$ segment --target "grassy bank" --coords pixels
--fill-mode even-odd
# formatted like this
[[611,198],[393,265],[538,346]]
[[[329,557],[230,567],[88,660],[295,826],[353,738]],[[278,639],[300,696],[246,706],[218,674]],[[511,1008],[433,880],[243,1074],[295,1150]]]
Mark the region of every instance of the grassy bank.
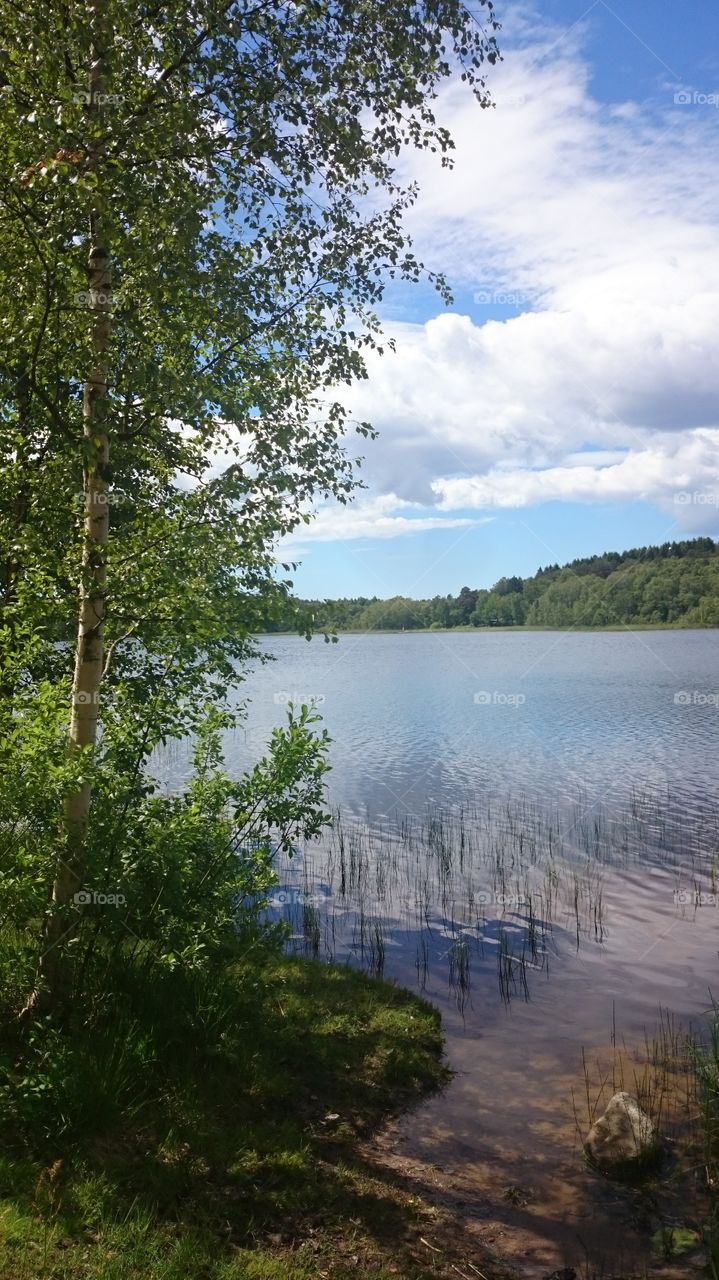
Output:
[[428,1249],[436,1213],[360,1157],[358,1141],[384,1118],[440,1086],[445,1079],[439,1014],[409,992],[351,971],[297,959],[272,957],[248,967],[236,967],[221,999],[206,993],[206,1042],[201,1025],[188,1035],[179,988],[153,991],[152,1035],[126,1025],[82,1043],[82,1017],[74,1029],[75,1081],[61,1087],[52,1079],[58,1046],[48,1040],[44,1059],[46,1077],[30,1076],[28,1064],[14,1058],[11,1034],[5,1033],[3,1087],[26,1103],[30,1128],[3,1141],[0,1174],[0,1272],[2,1280],[306,1280],[318,1278],[452,1276],[453,1251]]

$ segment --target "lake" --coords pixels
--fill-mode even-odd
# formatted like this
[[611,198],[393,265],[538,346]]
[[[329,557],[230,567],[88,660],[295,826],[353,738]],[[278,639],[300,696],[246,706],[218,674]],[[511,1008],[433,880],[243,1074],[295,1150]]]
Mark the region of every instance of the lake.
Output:
[[[682,1062],[682,1032],[705,1021],[717,977],[719,833],[719,631],[624,631],[599,633],[498,631],[344,635],[336,645],[286,636],[264,637],[261,648],[275,660],[255,668],[236,692],[248,704],[245,728],[227,738],[227,764],[239,771],[259,756],[273,726],[284,721],[287,701],[315,701],[333,740],[330,803],[341,812],[332,835],[283,866],[272,909],[289,920],[299,950],[360,965],[422,991],[442,1010],[453,1079],[447,1090],[395,1125],[378,1143],[386,1159],[422,1186],[442,1190],[476,1229],[538,1278],[557,1265],[593,1265],[597,1275],[645,1265],[651,1234],[683,1208],[685,1222],[699,1212],[694,1129],[699,1105]],[[657,1117],[675,1155],[647,1204],[591,1172],[582,1162],[581,1143],[592,1117],[620,1086],[638,1094]],[[160,758],[158,775],[175,787],[188,773],[187,753],[177,750]]]

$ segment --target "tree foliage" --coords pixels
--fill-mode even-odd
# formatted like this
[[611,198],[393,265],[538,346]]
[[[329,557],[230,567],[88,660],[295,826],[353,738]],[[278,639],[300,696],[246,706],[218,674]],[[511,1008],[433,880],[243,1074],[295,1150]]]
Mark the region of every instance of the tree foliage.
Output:
[[[398,158],[406,146],[434,150],[443,166],[451,162],[451,138],[434,117],[434,99],[443,80],[455,69],[485,106],[484,68],[498,58],[491,2],[479,0],[485,27],[456,0],[352,0],[204,0],[160,5],[103,0],[25,8],[0,0],[6,47],[0,54],[0,282],[2,289],[0,388],[0,711],[4,784],[0,815],[10,922],[35,940],[27,955],[68,959],[77,985],[97,954],[125,955],[132,931],[154,954],[190,957],[223,935],[231,865],[196,898],[197,878],[227,844],[232,807],[265,798],[262,840],[254,832],[247,857],[261,890],[269,828],[315,832],[324,819],[320,795],[325,745],[303,711],[271,745],[267,763],[238,785],[201,771],[185,798],[161,797],[148,777],[146,764],[156,746],[201,727],[254,652],[253,634],[287,609],[290,565],[276,571],[275,543],[303,520],[316,497],[347,500],[358,481],[346,433],[372,436],[370,425],[351,421],[332,389],[364,375],[364,352],[382,343],[375,312],[388,279],[416,280],[424,273],[402,228],[416,192],[397,181]],[[133,921],[76,900],[88,879],[135,902]],[[445,281],[425,272],[445,298]]]
[[[30,627],[48,640],[42,659],[55,676],[67,672],[66,657],[51,642],[70,633],[76,618],[83,488],[82,385],[94,359],[86,277],[91,217],[101,211],[113,264],[111,374],[106,424],[111,439],[106,639],[112,650],[111,687],[126,682],[155,699],[159,734],[172,722],[179,695],[231,674],[230,661],[243,659],[262,610],[271,615],[288,589],[273,573],[274,541],[301,521],[311,498],[331,494],[345,500],[353,488],[352,461],[343,446],[347,412],[331,399],[331,388],[363,374],[362,351],[380,340],[374,312],[387,278],[417,279],[422,272],[402,229],[402,216],[416,194],[396,183],[396,158],[406,145],[434,148],[447,164],[452,142],[433,117],[432,98],[455,60],[484,104],[483,64],[497,57],[490,4],[486,34],[456,0],[395,4],[202,0],[156,7],[106,0],[100,36],[107,65],[102,103],[87,102],[93,37],[85,6],[50,3],[39,11],[0,4],[8,44],[3,61],[0,212],[3,288],[1,558],[3,567],[3,630],[9,667]],[[103,160],[88,166],[101,141]]]

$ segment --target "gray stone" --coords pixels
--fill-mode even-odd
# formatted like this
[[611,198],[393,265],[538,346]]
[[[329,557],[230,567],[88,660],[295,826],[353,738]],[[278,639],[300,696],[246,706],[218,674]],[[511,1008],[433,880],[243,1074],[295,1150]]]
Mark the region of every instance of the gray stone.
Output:
[[655,1157],[658,1150],[658,1139],[653,1123],[633,1096],[625,1092],[618,1092],[611,1099],[604,1114],[593,1125],[584,1144],[585,1153],[590,1160],[599,1167],[605,1169],[638,1165]]

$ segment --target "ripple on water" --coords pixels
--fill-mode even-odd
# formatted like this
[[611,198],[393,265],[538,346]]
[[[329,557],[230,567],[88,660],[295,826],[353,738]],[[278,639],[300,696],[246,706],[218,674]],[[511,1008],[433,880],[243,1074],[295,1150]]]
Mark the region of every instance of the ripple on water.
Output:
[[[706,693],[717,688],[717,631],[640,633],[478,633],[343,637],[335,647],[278,636],[264,642],[278,660],[260,668],[241,687],[251,700],[246,732],[227,737],[228,763],[237,772],[253,761],[285,711],[276,692],[295,690],[322,695],[321,711],[332,739],[331,799],[344,816],[331,838],[281,870],[290,884],[324,887],[315,904],[284,907],[298,946],[391,976],[426,993],[442,1010],[450,1062],[457,1073],[446,1092],[394,1127],[390,1145],[436,1178],[436,1163],[452,1168],[451,1183],[497,1232],[502,1245],[513,1239],[537,1270],[583,1261],[580,1237],[602,1255],[637,1257],[647,1245],[610,1189],[586,1170],[580,1156],[580,1128],[587,1123],[585,1090],[597,1101],[603,1080],[636,1083],[645,1037],[655,1036],[661,1005],[683,1019],[702,1019],[715,976],[717,907],[693,904],[695,893],[711,894],[719,837],[716,791],[719,750],[719,711],[708,701],[676,701],[677,693]],[[154,762],[167,786],[187,780],[189,752],[183,748]],[[524,1208],[502,1200],[511,1184],[530,1192]]]

